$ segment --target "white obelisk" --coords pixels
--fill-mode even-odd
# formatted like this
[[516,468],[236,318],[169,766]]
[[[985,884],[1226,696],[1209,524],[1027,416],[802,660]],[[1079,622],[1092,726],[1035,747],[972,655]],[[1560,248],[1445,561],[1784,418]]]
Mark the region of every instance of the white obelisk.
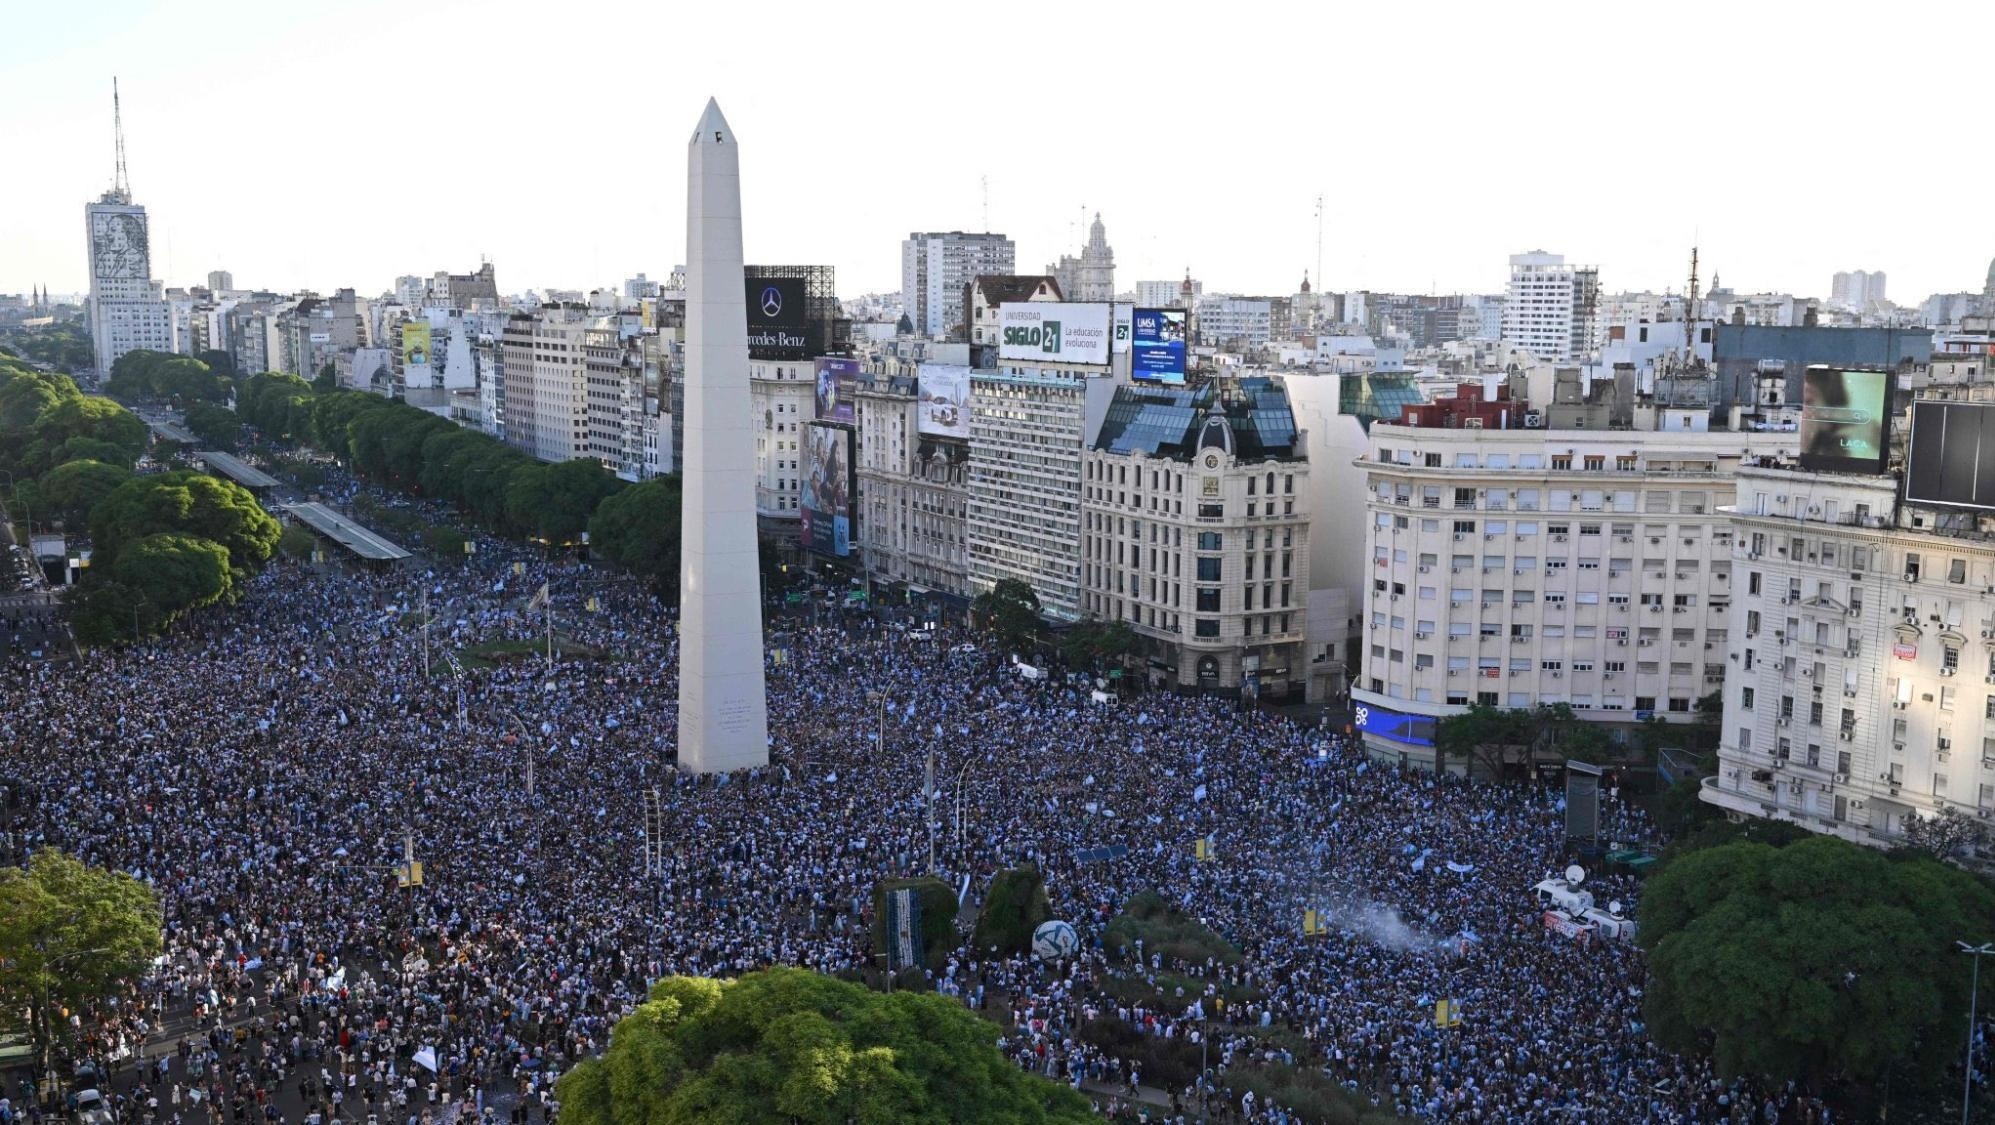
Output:
[[689,146],[682,525],[678,756],[679,768],[699,774],[765,766],[769,761],[755,501],[755,459],[750,400],[738,154],[735,137],[715,101],[710,99]]

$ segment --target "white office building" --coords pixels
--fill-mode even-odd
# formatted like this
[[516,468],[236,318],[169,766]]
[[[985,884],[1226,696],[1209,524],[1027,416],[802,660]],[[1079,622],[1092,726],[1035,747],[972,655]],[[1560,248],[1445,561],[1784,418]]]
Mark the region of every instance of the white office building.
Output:
[[764,532],[795,538],[800,528],[801,514],[799,504],[802,493],[804,427],[815,419],[814,366],[810,360],[749,360],[752,417],[756,434],[756,504],[758,519]]
[[1740,586],[1733,604],[1718,773],[1704,782],[1703,800],[1734,813],[1782,819],[1861,843],[1890,846],[1903,843],[1908,823],[1951,809],[1984,820],[1995,818],[1995,538],[1967,523],[1938,534],[1933,513],[1898,506],[1896,478],[1828,474],[1773,467],[1744,469],[1738,475],[1733,566]]
[[1045,616],[1074,621],[1082,614],[1080,579],[1082,461],[1085,442],[1099,425],[1117,384],[1104,370],[1015,367],[972,372],[967,516],[970,593],[988,592],[1000,579],[1017,578],[1034,588]]
[[1199,342],[1222,347],[1266,344],[1271,339],[1273,306],[1269,300],[1227,296],[1214,296],[1197,299],[1195,310],[1195,331]]
[[1004,234],[954,232],[912,233],[903,243],[902,261],[903,301],[917,333],[935,339],[943,339],[962,324],[966,286],[979,275],[1015,273],[1015,245]]
[[1510,280],[1502,311],[1502,347],[1507,351],[1526,351],[1543,360],[1566,361],[1586,358],[1597,347],[1595,309],[1599,296],[1598,270],[1594,267],[1567,266],[1562,255],[1536,251],[1510,256]]
[[149,246],[149,226],[145,208],[132,202],[129,190],[119,187],[106,191],[99,200],[86,206],[86,232],[89,255],[90,289],[88,311],[97,368],[106,372],[127,352],[140,349],[171,352],[174,342],[172,315],[160,285],[152,280]]
[[1741,458],[1792,450],[1794,434],[1765,433],[1434,428],[1378,422],[1371,429],[1365,496],[1369,588],[1365,591],[1362,669],[1351,694],[1368,751],[1389,760],[1431,765],[1434,722],[1477,703],[1507,709],[1565,702],[1586,720],[1628,723],[1653,715],[1688,721],[1699,698],[1718,690],[1726,678],[1736,568],[1731,521],[1719,510],[1731,504]]

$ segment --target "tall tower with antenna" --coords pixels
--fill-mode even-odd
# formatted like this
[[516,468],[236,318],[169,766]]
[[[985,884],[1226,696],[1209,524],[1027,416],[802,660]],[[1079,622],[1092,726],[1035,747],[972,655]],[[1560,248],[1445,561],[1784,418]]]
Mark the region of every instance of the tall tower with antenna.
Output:
[[133,202],[128,179],[120,92],[114,77],[114,177],[112,186],[95,202],[86,205],[86,231],[88,243],[90,287],[88,308],[97,368],[106,372],[127,352],[142,349],[166,352],[174,351],[168,307],[152,277],[148,219],[145,209]]

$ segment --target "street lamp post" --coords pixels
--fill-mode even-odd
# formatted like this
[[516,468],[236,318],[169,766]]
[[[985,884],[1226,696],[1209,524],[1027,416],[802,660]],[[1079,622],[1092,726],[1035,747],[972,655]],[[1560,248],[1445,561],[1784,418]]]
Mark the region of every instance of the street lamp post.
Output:
[[1995,942],[1976,945],[1956,941],[1959,950],[1973,958],[1973,969],[1970,996],[1970,1007],[1964,1063],[1962,1125],[1968,1125],[1970,1117],[1975,1031],[1977,1015],[1979,961],[1983,955],[1995,954]]
[[968,770],[975,763],[973,759],[964,763],[959,772],[955,787],[955,844],[960,858],[963,842],[964,787]]

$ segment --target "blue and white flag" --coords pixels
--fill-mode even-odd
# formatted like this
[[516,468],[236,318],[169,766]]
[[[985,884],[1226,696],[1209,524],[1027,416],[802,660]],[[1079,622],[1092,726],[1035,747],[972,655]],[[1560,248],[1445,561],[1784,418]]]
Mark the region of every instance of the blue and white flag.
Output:
[[903,888],[889,893],[887,926],[893,942],[893,968],[900,969],[922,965],[922,943],[920,937],[920,902],[913,888]]

